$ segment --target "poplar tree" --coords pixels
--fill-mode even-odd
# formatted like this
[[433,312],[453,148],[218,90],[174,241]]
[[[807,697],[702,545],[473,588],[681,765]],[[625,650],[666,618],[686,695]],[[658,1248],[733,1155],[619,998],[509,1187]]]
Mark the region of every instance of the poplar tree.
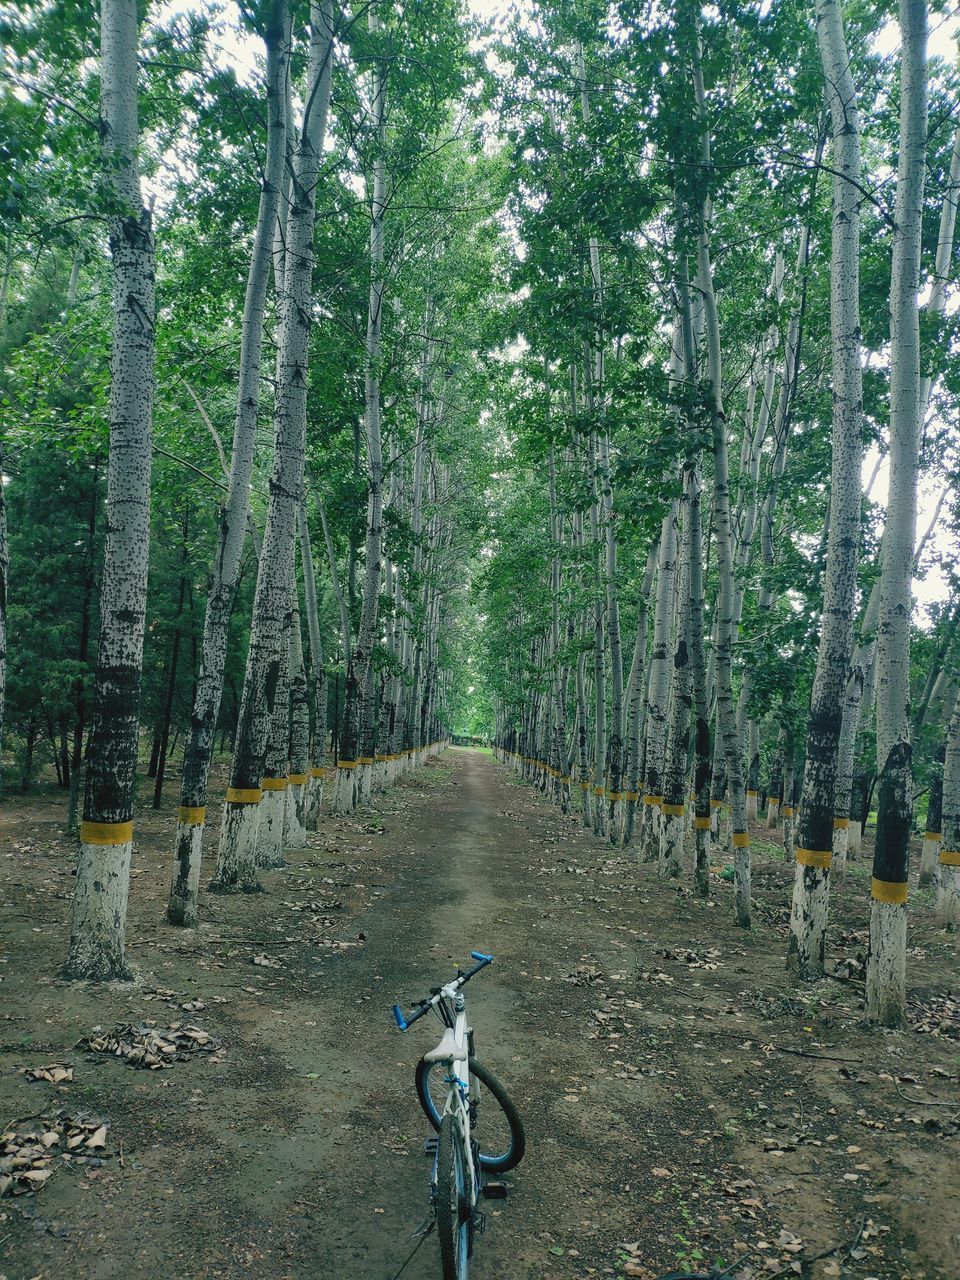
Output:
[[910,634],[921,419],[920,329],[918,304],[927,112],[926,38],[927,34],[926,0],[900,0],[900,23],[902,40],[899,153],[894,228],[891,289],[890,394],[890,479],[886,527],[883,538],[877,654],[877,749],[879,780],[877,830],[871,887],[870,941],[867,960],[866,996],[868,1017],[887,1026],[900,1026],[905,1015],[907,877],[913,805],[913,776],[910,719]]
[[78,869],[72,907],[69,953],[62,973],[68,978],[100,980],[129,978],[124,952],[131,852],[149,547],[152,422],[154,381],[155,274],[152,211],[142,200],[138,159],[138,23],[136,0],[101,0],[101,146],[113,284],[113,341],[110,365],[110,439],[107,496],[107,536],[100,595],[100,628],[87,759]]
[[265,20],[267,140],[261,194],[248,274],[242,322],[235,421],[226,499],[222,507],[206,608],[201,660],[187,746],[184,755],[173,873],[167,915],[169,923],[195,928],[209,775],[222,696],[230,616],[249,514],[249,494],[258,420],[262,339],[275,227],[278,222],[288,139],[286,104],[291,35],[290,0],[272,0]]
[[860,476],[863,401],[862,384],[859,291],[860,215],[860,129],[856,90],[847,49],[839,0],[817,0],[815,13],[832,141],[830,159],[834,176],[831,255],[832,415],[832,465],[826,566],[818,657],[811,698],[795,857],[796,861],[787,967],[805,979],[819,976],[823,971],[833,840],[834,791],[844,688],[850,656],[856,588],[861,505]]

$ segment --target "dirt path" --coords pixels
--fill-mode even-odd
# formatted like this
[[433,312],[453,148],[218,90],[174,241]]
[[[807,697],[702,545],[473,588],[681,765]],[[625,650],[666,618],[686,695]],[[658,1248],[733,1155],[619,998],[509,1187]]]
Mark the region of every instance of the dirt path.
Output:
[[[426,1020],[401,1037],[387,1011],[449,976],[473,947],[493,951],[497,960],[468,989],[481,1057],[509,1088],[525,1118],[529,1147],[506,1202],[490,1202],[475,1258],[476,1280],[568,1280],[597,1275],[649,1276],[700,1256],[740,1263],[739,1275],[799,1274],[800,1260],[841,1245],[802,1274],[898,1280],[955,1280],[960,1214],[954,1193],[959,1111],[923,1102],[957,1101],[960,1027],[944,998],[956,951],[927,925],[914,928],[911,976],[937,1033],[880,1034],[860,1030],[856,987],[832,981],[797,993],[785,989],[781,969],[789,871],[773,846],[760,846],[756,890],[762,924],[748,937],[729,925],[729,887],[716,880],[717,903],[700,904],[635,860],[592,839],[484,753],[452,750],[352,822],[324,818],[322,832],[253,898],[205,899],[206,924],[194,935],[161,926],[171,819],[142,815],[130,931],[139,985],[79,992],[51,980],[62,951],[70,873],[53,806],[35,806],[27,828],[6,805],[7,858],[2,867],[8,953],[0,993],[4,1016],[0,1117],[26,1116],[45,1105],[92,1111],[110,1121],[111,1155],[100,1167],[60,1168],[40,1194],[0,1200],[0,1278],[137,1277],[390,1280],[411,1248],[410,1236],[426,1210],[425,1124],[412,1090],[414,1064],[435,1033]],[[146,1018],[192,1020],[223,1039],[223,1052],[148,1073],[71,1048],[92,1026]],[[863,920],[859,866],[837,899],[836,947],[854,952],[863,939],[843,919]],[[75,1066],[73,1084],[28,1083],[19,1068],[54,1061]],[[402,1274],[408,1280],[438,1276],[437,1244],[430,1238]],[[182,1011],[188,996],[205,1008]]]

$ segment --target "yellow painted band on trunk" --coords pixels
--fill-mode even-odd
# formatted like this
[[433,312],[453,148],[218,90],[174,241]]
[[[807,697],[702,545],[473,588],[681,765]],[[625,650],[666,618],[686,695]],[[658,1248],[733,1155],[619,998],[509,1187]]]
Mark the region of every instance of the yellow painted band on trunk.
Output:
[[371,765],[374,763],[374,759],[371,757],[358,757],[357,764],[366,765]]
[[722,801],[720,800],[710,799],[710,805],[711,809],[715,810],[719,810],[722,806]]
[[698,816],[694,818],[694,828],[698,830],[709,830],[711,826],[711,819],[708,817],[702,817]]
[[793,808],[788,805],[782,806],[782,812],[783,816],[788,817],[792,817],[794,812]]
[[289,774],[289,785],[304,785],[308,779],[308,775],[304,773],[302,774]]
[[618,792],[608,791],[607,794],[608,799],[612,802],[616,802],[621,801],[624,797],[624,793]]
[[655,806],[661,805],[663,801],[663,796],[648,794],[643,795],[643,803],[648,805]]
[[754,797],[758,796],[758,791],[754,790],[747,789],[745,793],[747,797],[750,796]]
[[685,804],[674,804],[662,803],[661,810],[665,815],[677,817],[682,817],[685,813]]
[[795,854],[796,862],[804,866],[822,870],[830,868],[832,861],[832,850],[817,851],[797,847]]
[[846,817],[834,817],[833,824],[834,829],[841,830],[848,828],[850,820]]
[[590,782],[580,781],[578,785],[582,789],[586,791],[590,790],[591,786]]
[[288,783],[288,777],[281,778],[264,778],[261,782],[261,789],[264,791],[282,791],[286,790]]
[[939,842],[942,841],[942,832],[924,832],[923,839],[927,841]]
[[205,822],[205,817],[206,807],[200,807],[180,806],[178,810],[178,822],[188,824],[201,824]]
[[259,788],[238,788],[228,787],[226,794],[226,802],[238,804],[258,804],[262,798],[262,790]]
[[560,778],[561,784],[568,785],[571,781],[570,775],[565,775]]
[[356,761],[340,760],[337,764],[337,768],[351,770],[356,769],[358,762]]
[[640,794],[636,791],[627,791],[625,794],[625,798],[629,801],[637,802]]
[[325,777],[326,770],[322,767],[312,767],[310,770],[310,776],[313,778],[317,778],[321,779]]
[[594,786],[593,789],[595,794],[599,796],[604,796],[604,788],[601,786]]
[[732,845],[736,848],[748,848],[750,844],[750,838],[748,833],[744,832],[734,832],[732,835]]
[[123,822],[109,823],[86,821],[81,822],[80,838],[82,843],[98,846],[119,846],[130,842],[133,838],[133,820]]
[[960,867],[960,851],[955,851],[941,850],[939,857],[940,864],[947,866]]
[[895,905],[901,905],[907,903],[908,891],[908,886],[906,882],[890,882],[873,877],[871,881],[871,895],[874,900],[883,903]]

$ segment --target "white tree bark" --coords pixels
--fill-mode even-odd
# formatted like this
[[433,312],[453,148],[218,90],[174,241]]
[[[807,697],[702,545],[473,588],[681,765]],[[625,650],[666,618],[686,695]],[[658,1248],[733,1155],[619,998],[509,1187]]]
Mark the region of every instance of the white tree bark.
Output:
[[124,943],[133,834],[133,812],[150,531],[151,444],[154,379],[155,286],[152,217],[141,197],[138,162],[138,37],[136,0],[101,0],[101,154],[112,205],[108,221],[113,280],[113,337],[111,357],[110,434],[107,506],[108,529],[100,594],[100,629],[87,760],[79,861],[72,908],[70,946],[63,974],[70,979],[128,979]]
[[[386,73],[383,59],[374,56],[369,111],[375,142],[371,196],[371,219],[369,240],[370,274],[365,352],[365,404],[364,419],[367,478],[367,514],[365,548],[365,573],[360,622],[345,685],[343,750],[346,758],[338,766],[338,771],[354,772],[356,781],[349,793],[355,804],[369,799],[376,746],[373,699],[372,660],[378,629],[380,595],[383,571],[383,486],[384,476],[381,435],[381,333],[386,285],[385,267],[386,157]],[[334,797],[334,810],[342,813],[349,794],[346,783],[340,784],[339,775]],[[369,31],[375,37],[382,27],[378,10],[373,6],[368,11]]]
[[918,303],[927,115],[926,41],[927,37],[926,0],[900,0],[900,21],[902,40],[900,131],[891,288],[890,473],[887,522],[883,538],[877,658],[878,825],[873,866],[870,937],[867,961],[866,994],[868,1018],[887,1026],[901,1026],[906,1013],[906,905],[912,811],[912,747],[910,729],[910,637],[921,414],[920,336]]
[[642,856],[648,860],[658,857],[659,848],[659,807],[663,799],[663,773],[668,722],[671,675],[671,643],[675,608],[678,504],[674,499],[661,523],[658,556],[656,595],[653,620],[652,645],[647,672],[648,686],[646,709],[644,780],[640,818]]
[[296,588],[295,584],[292,593],[292,609],[289,654],[289,688],[290,722],[289,770],[284,829],[284,843],[287,848],[300,849],[307,845],[306,806],[309,782],[309,702]]
[[655,542],[649,550],[640,589],[637,610],[637,621],[631,665],[627,685],[626,698],[628,731],[625,773],[627,789],[621,843],[626,848],[632,841],[642,770],[641,747],[641,724],[646,688],[646,650],[649,608],[658,561],[659,543]]
[[221,892],[256,890],[259,886],[256,870],[257,826],[269,723],[277,683],[288,660],[282,648],[283,622],[288,610],[298,507],[302,499],[306,419],[307,374],[312,290],[316,188],[321,162],[329,98],[334,30],[331,0],[313,0],[310,12],[310,50],[304,114],[292,179],[281,317],[275,421],[276,444],[268,510],[253,607],[253,620],[231,774],[222,824],[214,889]]
[[[714,519],[719,581],[717,605],[716,681],[718,734],[721,740],[731,804],[732,838],[734,852],[735,922],[748,929],[752,922],[750,849],[747,831],[742,751],[732,690],[732,652],[735,630],[735,587],[729,497],[729,481],[725,418],[723,410],[720,337],[707,230],[704,224],[698,239],[698,287],[704,301],[707,344],[707,360],[714,457]],[[697,92],[702,118],[705,112],[702,79],[698,66],[696,72]]]
[[688,762],[693,704],[692,671],[690,659],[691,621],[691,522],[689,517],[690,489],[686,482],[679,505],[678,519],[683,533],[677,577],[679,603],[676,636],[673,657],[673,685],[665,757],[658,870],[663,877],[676,878],[681,877],[685,832],[686,796],[688,788]]
[[842,701],[851,648],[859,544],[862,395],[859,308],[859,229],[860,135],[856,93],[846,46],[839,0],[816,0],[816,23],[832,132],[833,206],[831,274],[831,318],[833,379],[832,480],[820,646],[811,699],[806,760],[802,786],[787,968],[807,979],[823,973],[832,850],[836,759],[842,719]]
[[948,730],[944,757],[942,839],[939,857],[939,880],[937,898],[937,916],[941,923],[950,930],[960,929],[960,695],[958,695]]
[[267,64],[267,138],[262,187],[247,282],[242,322],[236,411],[226,499],[222,507],[205,616],[201,656],[189,736],[185,750],[172,879],[167,914],[169,923],[196,927],[209,772],[222,696],[230,617],[248,518],[250,486],[259,409],[262,337],[274,231],[278,217],[290,118],[285,111],[286,85],[289,78],[290,13],[288,0],[275,0],[268,13],[265,37]]
[[324,783],[328,721],[327,704],[327,673],[321,637],[317,599],[316,578],[308,520],[305,506],[301,505],[298,517],[301,556],[304,584],[304,596],[309,642],[310,666],[313,685],[314,709],[313,735],[310,743],[308,787],[305,804],[305,824],[308,831],[316,830],[321,811]]

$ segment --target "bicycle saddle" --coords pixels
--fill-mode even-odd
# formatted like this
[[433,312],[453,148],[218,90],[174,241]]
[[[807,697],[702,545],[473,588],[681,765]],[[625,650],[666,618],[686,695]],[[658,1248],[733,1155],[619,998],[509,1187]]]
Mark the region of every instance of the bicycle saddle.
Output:
[[426,1062],[458,1061],[464,1061],[468,1056],[466,1047],[458,1044],[452,1028],[447,1028],[437,1046],[423,1055]]

